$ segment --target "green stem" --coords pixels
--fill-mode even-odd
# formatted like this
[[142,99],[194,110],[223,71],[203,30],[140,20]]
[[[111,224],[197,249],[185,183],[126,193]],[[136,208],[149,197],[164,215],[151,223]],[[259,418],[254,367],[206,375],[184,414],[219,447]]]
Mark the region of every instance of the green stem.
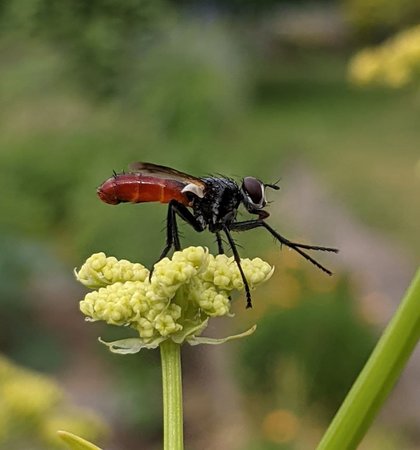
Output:
[[330,425],[316,450],[355,450],[393,387],[415,347],[420,337],[420,269],[419,269],[399,307],[383,334],[366,364]]
[[180,350],[180,345],[169,339],[160,344],[160,348],[162,368],[163,398],[164,445],[163,450],[183,450],[183,417],[182,394],[182,380]]

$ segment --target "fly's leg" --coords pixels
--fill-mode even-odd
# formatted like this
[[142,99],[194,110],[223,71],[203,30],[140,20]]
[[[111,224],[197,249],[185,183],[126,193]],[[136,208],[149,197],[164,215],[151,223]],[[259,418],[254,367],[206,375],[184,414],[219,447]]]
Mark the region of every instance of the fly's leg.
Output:
[[[165,257],[171,251],[172,247],[177,251],[181,250],[181,247],[176,217],[178,215],[183,220],[190,225],[197,231],[200,232],[204,230],[203,226],[197,220],[187,208],[187,207],[175,200],[171,200],[168,205],[167,222],[166,244],[159,258],[155,264]],[[154,268],[154,264],[149,274],[149,280],[151,279]]]
[[220,232],[216,232],[215,231],[217,244],[218,248],[218,254],[225,254],[223,246],[223,242],[221,237]]
[[177,250],[181,249],[178,233],[176,218],[173,205],[171,200],[168,206],[167,216],[166,223],[166,244],[157,261],[153,265],[150,271],[149,276],[149,282],[153,274],[155,264],[167,256],[173,246]]
[[338,249],[330,247],[315,246],[293,242],[287,239],[281,235],[265,222],[257,219],[258,220],[252,220],[233,223],[230,226],[230,230],[235,231],[243,231],[250,230],[255,228],[262,227],[269,231],[272,236],[282,244],[287,246],[291,248],[313,264],[320,269],[329,275],[333,275],[331,271],[323,266],[317,261],[308,254],[301,249],[333,252],[337,253]]
[[172,234],[173,244],[175,251],[177,251],[181,250],[181,246],[179,237],[179,233],[176,218],[176,212],[175,207],[171,207],[172,215]]
[[167,255],[173,246],[177,250],[181,250],[175,212],[173,201],[171,201],[168,206],[167,216],[166,241],[166,245],[159,258],[158,261],[162,259],[167,256]]
[[[215,232],[216,236],[216,239],[218,247],[218,254],[223,255],[225,254],[223,244],[222,238],[220,234],[221,233],[217,231]],[[231,302],[232,300],[232,298],[230,294],[228,297],[228,298]]]
[[173,199],[170,203],[174,211],[181,219],[192,227],[195,231],[200,232],[204,231],[204,227],[190,211],[186,206]]
[[250,290],[249,285],[242,268],[239,254],[237,250],[236,245],[229,231],[229,228],[225,227],[224,226],[224,230],[228,240],[230,247],[231,247],[234,258],[239,270],[245,288],[247,303],[246,308],[252,308],[252,303]]

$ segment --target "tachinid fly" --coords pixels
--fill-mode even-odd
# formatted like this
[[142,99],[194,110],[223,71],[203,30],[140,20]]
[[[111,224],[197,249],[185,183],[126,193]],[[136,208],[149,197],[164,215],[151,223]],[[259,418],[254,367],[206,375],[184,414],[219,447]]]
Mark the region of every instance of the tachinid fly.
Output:
[[[226,236],[244,284],[247,301],[247,308],[252,307],[250,289],[240,263],[240,258],[231,232],[245,231],[260,227],[264,228],[277,240],[295,251],[327,274],[332,275],[331,271],[325,268],[304,250],[338,252],[336,248],[308,245],[290,241],[273,229],[265,220],[270,216],[264,208],[266,204],[266,188],[278,190],[277,184],[267,184],[254,177],[244,177],[240,187],[233,179],[221,177],[206,177],[200,178],[189,175],[168,167],[142,162],[131,164],[129,173],[114,174],[97,189],[98,197],[106,203],[114,205],[126,202],[134,203],[151,202],[168,203],[166,245],[157,261],[165,257],[171,249],[181,250],[177,221],[177,216],[200,233],[206,229],[215,234],[219,253],[224,254],[222,234]],[[238,208],[242,204],[249,213],[258,217],[243,221],[236,221]]]

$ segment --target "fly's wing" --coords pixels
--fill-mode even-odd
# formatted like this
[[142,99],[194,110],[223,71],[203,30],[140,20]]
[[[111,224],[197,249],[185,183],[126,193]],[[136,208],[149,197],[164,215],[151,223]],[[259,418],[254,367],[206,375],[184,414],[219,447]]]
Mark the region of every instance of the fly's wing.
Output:
[[178,181],[188,183],[193,183],[204,188],[205,186],[204,182],[199,178],[193,176],[176,170],[172,168],[151,163],[143,162],[134,162],[129,165],[130,171],[151,175],[161,178],[177,180]]
[[158,178],[177,181],[183,183],[185,186],[182,192],[191,192],[199,197],[203,197],[206,186],[203,180],[201,179],[168,167],[145,162],[136,162],[129,165],[129,168],[131,172],[154,176]]

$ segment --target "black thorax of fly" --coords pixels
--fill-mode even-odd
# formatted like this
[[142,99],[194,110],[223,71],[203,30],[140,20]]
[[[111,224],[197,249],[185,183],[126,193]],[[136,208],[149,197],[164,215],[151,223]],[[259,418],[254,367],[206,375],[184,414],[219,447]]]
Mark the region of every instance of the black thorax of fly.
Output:
[[243,200],[243,196],[239,187],[235,181],[227,178],[220,178],[211,177],[202,179],[206,186],[206,190],[202,198],[193,195],[191,206],[193,210],[194,218],[202,225],[203,230],[208,227],[209,231],[213,233],[222,231],[224,227],[228,227],[235,221],[238,208]]

